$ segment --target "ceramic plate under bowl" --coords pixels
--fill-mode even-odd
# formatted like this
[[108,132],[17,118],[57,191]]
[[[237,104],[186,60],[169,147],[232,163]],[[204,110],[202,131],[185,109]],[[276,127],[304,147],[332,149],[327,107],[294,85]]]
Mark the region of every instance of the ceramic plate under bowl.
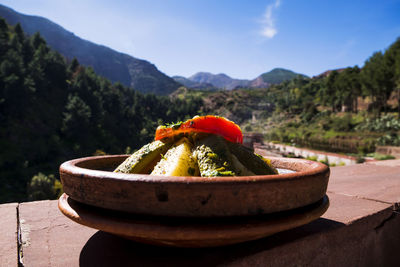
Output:
[[327,209],[329,205],[329,200],[326,195],[320,200],[313,204],[293,210],[265,215],[243,217],[217,218],[185,218],[144,216],[102,209],[80,203],[71,199],[64,193],[60,198],[58,204],[60,209],[64,215],[80,224],[114,234],[143,243],[166,246],[185,247],[212,247],[233,244],[258,239],[308,223],[320,217]]
[[76,159],[63,163],[60,167],[60,175],[64,190],[72,199],[87,204],[103,208],[139,214],[160,216],[205,217],[242,216],[273,213],[279,211],[289,210],[315,203],[325,196],[330,172],[328,167],[322,163],[299,159],[283,158],[271,158],[271,162],[274,167],[292,170],[296,172],[276,175],[221,177],[182,177],[116,173],[112,172],[128,155],[115,155],[113,156],[101,156]]

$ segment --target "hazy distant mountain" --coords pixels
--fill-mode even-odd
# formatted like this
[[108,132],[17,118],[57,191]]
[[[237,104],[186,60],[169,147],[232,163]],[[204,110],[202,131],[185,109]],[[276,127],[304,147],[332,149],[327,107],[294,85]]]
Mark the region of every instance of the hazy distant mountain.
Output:
[[268,72],[262,74],[255,79],[251,81],[250,86],[251,87],[256,87],[258,88],[267,87],[272,84],[278,84],[284,81],[293,79],[294,78],[299,75],[306,77],[305,75],[300,74],[293,72],[293,71],[281,68],[276,68]]
[[225,74],[213,74],[206,72],[200,72],[193,75],[188,78],[177,76],[180,79],[174,79],[189,88],[193,88],[193,84],[204,84],[206,83],[214,85],[216,87],[229,90],[239,87],[262,88],[268,87],[272,84],[278,84],[286,80],[290,80],[299,75],[305,76],[301,74],[296,73],[292,71],[281,68],[276,68],[268,72],[262,74],[253,80],[237,79],[232,78]]
[[199,83],[208,83],[213,85],[219,88],[230,90],[235,88],[238,87],[245,87],[249,84],[249,80],[246,80],[234,79],[225,74],[221,73],[222,74],[213,74],[206,72],[199,72],[187,78],[190,80]]
[[213,84],[209,83],[202,83],[196,82],[182,76],[172,76],[173,79],[177,82],[183,85],[188,88],[192,89],[207,90],[211,90],[215,91],[220,89],[216,87]]
[[0,5],[0,16],[6,19],[9,24],[13,25],[20,23],[24,31],[30,35],[39,32],[51,47],[69,59],[76,57],[81,64],[93,67],[96,73],[109,79],[114,82],[118,81],[125,85],[130,86],[142,92],[166,95],[177,89],[180,85],[176,81],[159,71],[156,66],[144,60],[138,59],[126,54],[121,53],[104,46],[82,39],[58,25],[47,19],[42,17],[26,15],[17,12],[5,6]]

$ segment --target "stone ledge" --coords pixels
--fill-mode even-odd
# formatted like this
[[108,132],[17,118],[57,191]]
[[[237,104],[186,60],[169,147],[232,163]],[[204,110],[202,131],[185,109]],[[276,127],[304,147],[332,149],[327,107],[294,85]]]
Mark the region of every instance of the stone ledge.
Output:
[[400,203],[400,160],[389,160],[387,161],[373,162],[343,167],[337,167],[331,168],[331,176],[328,187],[328,192],[332,192],[337,194],[341,194],[351,196],[394,204]]
[[256,241],[226,247],[203,249],[184,249],[155,247],[136,243],[102,232],[82,226],[71,221],[57,211],[57,201],[47,201],[24,203],[20,204],[20,217],[29,227],[29,245],[23,247],[24,253],[24,262],[29,266],[100,266],[127,265],[150,266],[213,266],[217,265],[242,266],[256,266],[268,264],[270,266],[319,266],[323,265],[334,266],[394,266],[396,250],[400,248],[400,237],[392,234],[400,229],[400,217],[393,214],[393,208],[391,204],[384,203],[331,193],[329,195],[331,202],[331,207],[323,217],[307,225],[290,230]]
[[18,206],[22,236],[23,262],[25,266],[117,266],[121,265],[156,266],[214,266],[218,265],[241,266],[322,266],[396,266],[398,262],[397,255],[400,250],[400,217],[398,209],[400,190],[400,161],[391,161],[386,163],[366,164],[331,168],[332,172],[328,189],[328,194],[331,204],[327,212],[319,219],[309,224],[259,240],[225,247],[202,249],[185,249],[157,247],[135,243],[112,235],[79,225],[68,219],[58,211],[57,201],[43,201],[13,204],[0,205],[0,214],[3,227],[0,233],[1,256],[0,266],[17,266],[17,248],[16,235]]
[[0,218],[1,222],[0,233],[0,266],[17,266],[18,264],[17,227],[18,229],[17,220],[17,213],[18,203],[12,203],[0,205]]

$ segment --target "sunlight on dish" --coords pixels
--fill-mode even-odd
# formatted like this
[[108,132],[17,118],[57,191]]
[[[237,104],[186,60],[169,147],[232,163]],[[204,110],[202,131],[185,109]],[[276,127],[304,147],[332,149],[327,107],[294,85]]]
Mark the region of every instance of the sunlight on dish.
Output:
[[285,169],[277,168],[279,174],[294,173],[295,171],[287,169]]

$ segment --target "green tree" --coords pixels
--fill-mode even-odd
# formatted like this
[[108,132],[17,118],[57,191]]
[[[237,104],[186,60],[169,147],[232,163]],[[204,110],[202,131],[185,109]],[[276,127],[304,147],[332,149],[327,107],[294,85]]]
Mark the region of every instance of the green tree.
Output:
[[73,59],[68,67],[68,71],[71,73],[75,73],[78,69],[79,65],[80,67],[78,60],[75,58],[73,58]]
[[9,35],[9,31],[8,26],[3,18],[0,18],[0,58],[2,58],[2,57],[8,49]]
[[332,110],[332,112],[336,112],[338,108],[337,109],[338,105],[337,90],[338,90],[337,85],[337,81],[339,74],[336,70],[333,70],[328,76],[325,80],[325,82],[322,87],[320,91],[320,97],[324,105],[330,105]]
[[80,150],[81,146],[75,142],[82,143],[88,142],[91,138],[91,126],[92,112],[90,107],[76,94],[70,94],[68,97],[63,116],[63,120],[62,131],[69,140],[73,143],[76,150]]
[[348,111],[357,112],[357,99],[361,94],[361,86],[359,76],[360,69],[356,66],[354,67],[349,67],[340,73],[339,72],[338,78],[336,84],[336,96],[341,106],[343,111]]
[[391,78],[392,85],[396,92],[398,103],[397,109],[399,118],[400,118],[400,36],[386,51],[384,55],[386,66],[389,70]]
[[387,101],[393,89],[390,69],[388,67],[386,63],[385,65],[384,58],[382,52],[376,52],[366,61],[361,73],[361,81],[364,92],[364,96],[365,95],[371,96],[373,101],[375,113],[379,116],[383,108],[386,114],[387,109]]
[[44,175],[44,174],[40,172],[32,177],[32,178],[28,185],[27,191],[29,200],[38,200],[53,199],[59,196],[61,192],[60,182],[52,174],[48,175]]

